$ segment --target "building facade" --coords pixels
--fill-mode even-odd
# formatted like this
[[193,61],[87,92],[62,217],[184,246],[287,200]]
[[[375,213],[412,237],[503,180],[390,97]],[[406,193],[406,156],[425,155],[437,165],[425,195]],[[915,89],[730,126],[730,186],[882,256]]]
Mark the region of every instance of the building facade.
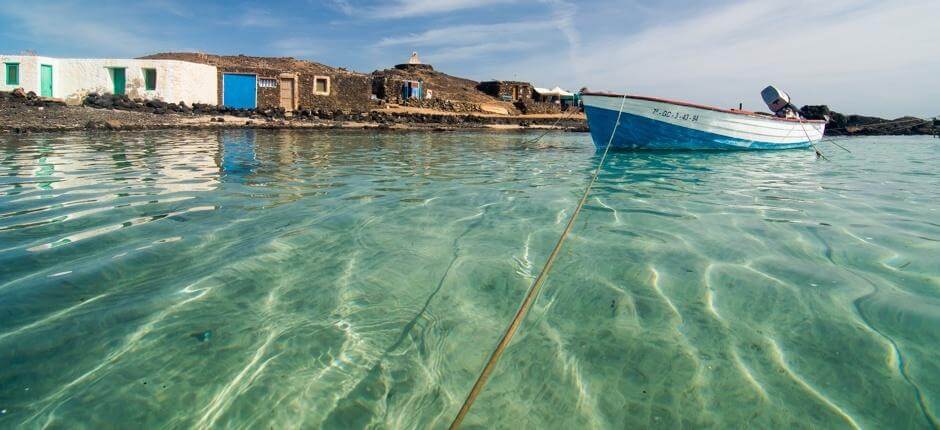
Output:
[[513,102],[523,101],[532,99],[533,95],[533,87],[530,83],[517,81],[486,81],[480,83],[477,88],[481,91],[493,97],[504,101]]
[[371,108],[371,78],[366,75],[313,62],[284,57],[221,56],[198,53],[163,53],[144,57],[148,59],[174,59],[213,66],[217,71],[214,86],[219,89],[214,104],[236,108],[282,108],[288,112],[304,109],[334,111],[365,112]]
[[390,102],[399,103],[409,100],[422,100],[432,98],[434,90],[431,82],[436,74],[432,66],[428,64],[423,64],[416,58],[418,54],[414,53],[408,63],[398,64],[393,69],[377,70],[372,73],[372,92],[378,99]]
[[62,99],[68,104],[80,104],[88,93],[101,93],[124,94],[132,98],[163,100],[167,102],[204,103],[215,103],[218,97],[216,81],[217,71],[213,66],[173,60],[117,59],[66,59],[25,55],[0,55],[4,73],[0,80],[0,91],[11,91],[17,88],[35,92],[39,96]]

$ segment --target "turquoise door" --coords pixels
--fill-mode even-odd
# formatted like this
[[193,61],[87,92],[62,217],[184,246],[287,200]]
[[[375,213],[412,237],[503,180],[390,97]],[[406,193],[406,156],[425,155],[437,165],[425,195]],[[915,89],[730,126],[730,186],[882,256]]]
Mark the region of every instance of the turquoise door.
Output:
[[53,97],[53,69],[51,65],[41,65],[41,81],[40,92],[42,97]]
[[114,85],[113,92],[114,95],[124,95],[126,92],[126,68],[113,68],[111,69],[113,84]]
[[223,105],[232,108],[254,109],[256,106],[256,76],[245,74],[231,74],[227,73],[223,75]]

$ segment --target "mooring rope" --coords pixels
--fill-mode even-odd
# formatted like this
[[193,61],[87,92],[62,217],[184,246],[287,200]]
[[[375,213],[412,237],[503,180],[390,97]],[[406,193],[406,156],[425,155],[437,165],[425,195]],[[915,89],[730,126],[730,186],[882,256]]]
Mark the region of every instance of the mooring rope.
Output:
[[613,130],[599,162],[576,207],[569,219],[565,228],[548,257],[545,264],[528,291],[516,313],[474,384],[458,413],[448,429],[456,430],[460,425],[474,402],[484,387],[497,362],[509,344],[536,298],[561,248],[567,237],[572,230],[577,217],[586,202],[592,187],[596,181],[605,162],[614,137],[619,126],[626,98],[624,94]]
[[554,130],[557,125],[561,120],[569,118],[574,115],[571,114],[578,112],[580,110],[572,106],[569,106],[569,111],[563,115],[558,117],[553,124],[548,127],[545,131],[535,138],[523,142],[523,144],[529,144],[537,142],[543,138],[550,132]]
[[814,150],[817,157],[820,157],[828,161],[828,158],[822,154],[822,153],[818,148],[812,141],[805,128],[803,118],[798,115],[798,119],[802,129],[804,133],[808,140],[808,142]]
[[836,146],[846,151],[846,152],[851,153],[851,151],[845,147],[836,142],[834,139],[830,138],[831,139],[823,139],[819,142],[821,143],[826,142],[831,143]]

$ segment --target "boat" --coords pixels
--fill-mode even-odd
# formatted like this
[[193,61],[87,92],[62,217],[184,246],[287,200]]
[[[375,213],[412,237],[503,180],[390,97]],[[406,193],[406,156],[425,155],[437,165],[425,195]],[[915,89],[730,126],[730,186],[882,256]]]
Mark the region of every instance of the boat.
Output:
[[789,102],[789,96],[770,85],[761,94],[775,115],[763,114],[737,109],[728,109],[644,96],[591,92],[583,92],[581,97],[593,141],[598,148],[603,149],[610,143],[612,149],[725,150],[765,150],[807,148],[822,139],[827,121],[803,119],[796,108]]

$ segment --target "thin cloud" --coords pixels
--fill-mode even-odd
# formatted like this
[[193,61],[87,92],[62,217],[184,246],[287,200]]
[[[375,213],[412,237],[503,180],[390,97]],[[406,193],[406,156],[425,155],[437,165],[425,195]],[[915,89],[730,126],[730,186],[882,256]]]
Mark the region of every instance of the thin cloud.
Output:
[[277,55],[304,58],[308,58],[318,55],[323,52],[321,48],[323,43],[314,39],[305,37],[292,37],[274,41],[270,46]]
[[[333,8],[348,16],[354,15],[358,10],[347,0],[330,0],[328,4]],[[313,0],[310,0],[310,3],[315,5],[320,3]]]
[[553,22],[558,29],[565,37],[568,43],[568,49],[569,59],[573,64],[577,64],[577,60],[581,47],[581,37],[575,22],[577,11],[577,7],[573,4],[563,0],[542,0],[552,8]]
[[285,25],[285,21],[272,15],[270,11],[263,9],[251,8],[243,11],[239,17],[235,19],[235,24],[243,27],[270,28],[279,27]]
[[[137,22],[129,23],[122,19],[109,20],[108,25],[101,25],[101,17],[91,15],[121,16],[117,11],[102,10],[105,6],[92,10],[69,3],[46,3],[33,1],[29,7],[8,8],[3,12],[14,19],[32,39],[45,40],[63,40],[72,45],[93,47],[92,52],[105,57],[124,56],[135,56],[152,50],[156,47],[161,46],[160,35],[143,23]],[[41,50],[38,54],[43,55]]]
[[193,18],[193,10],[184,3],[174,0],[148,0],[149,5],[169,14],[182,18]]
[[470,45],[437,50],[431,52],[424,58],[435,62],[451,62],[479,58],[498,53],[522,51],[538,47],[534,42],[516,41],[514,42],[494,42]]
[[376,45],[381,47],[405,45],[417,47],[438,46],[463,46],[481,43],[490,43],[516,39],[520,36],[529,35],[535,32],[554,28],[553,22],[537,21],[535,22],[515,22],[479,25],[462,25],[432,29],[419,33],[400,36],[387,37],[380,40]]
[[372,18],[391,19],[415,17],[449,13],[470,9],[474,9],[497,4],[514,2],[516,0],[396,0],[382,5],[368,9],[364,12],[367,16]]

